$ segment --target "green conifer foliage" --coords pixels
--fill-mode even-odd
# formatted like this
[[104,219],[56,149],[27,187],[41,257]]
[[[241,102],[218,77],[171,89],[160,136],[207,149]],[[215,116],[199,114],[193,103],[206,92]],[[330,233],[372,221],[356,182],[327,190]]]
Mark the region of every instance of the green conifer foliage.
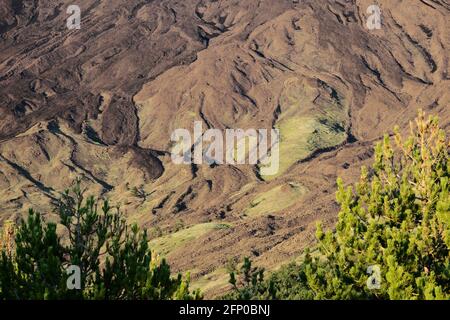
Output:
[[[11,253],[0,247],[0,299],[106,299],[110,300],[127,299],[201,299],[199,291],[189,292],[189,274],[185,279],[180,275],[172,277],[169,265],[150,250],[146,232],[141,232],[136,225],[129,227],[118,209],[114,210],[110,207],[108,201],[104,202],[100,211],[93,197],[85,198],[78,182],[71,192],[67,191],[63,194],[56,207],[63,231],[57,232],[57,224],[43,221],[41,215],[31,210],[26,220],[20,221],[15,234],[15,250]],[[69,266],[77,266],[80,271],[80,289],[69,288],[68,283],[70,273],[66,272]]]
[[439,129],[437,119],[433,117],[426,119],[422,112],[411,129],[411,136],[404,142],[396,128],[393,139],[387,136],[375,147],[375,162],[370,171],[363,167],[360,180],[355,186],[345,188],[341,179],[338,180],[337,199],[341,207],[335,231],[324,232],[318,224],[317,236],[322,257],[314,259],[307,267],[307,281],[316,299],[348,299],[369,298],[392,299],[450,299],[450,246],[449,145],[444,131]]

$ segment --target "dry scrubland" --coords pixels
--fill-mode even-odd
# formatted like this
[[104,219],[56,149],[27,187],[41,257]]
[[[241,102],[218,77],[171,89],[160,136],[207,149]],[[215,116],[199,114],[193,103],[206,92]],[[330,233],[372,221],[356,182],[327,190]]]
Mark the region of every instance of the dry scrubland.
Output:
[[[24,214],[29,206],[46,213],[60,191],[68,187],[76,177],[82,177],[84,185],[94,194],[112,199],[126,212],[129,222],[135,222],[150,231],[154,248],[166,255],[175,270],[191,270],[193,281],[200,286],[208,281],[208,292],[220,292],[227,279],[223,270],[228,260],[250,255],[256,264],[272,269],[295,258],[313,241],[314,223],[319,218],[328,226],[336,221],[335,182],[338,175],[350,183],[358,177],[360,166],[371,162],[373,142],[397,125],[405,131],[419,108],[440,117],[442,127],[448,132],[450,125],[449,31],[450,4],[444,0],[378,0],[383,12],[383,29],[370,31],[365,26],[367,8],[372,1],[315,1],[261,0],[117,1],[79,0],[83,14],[82,29],[69,31],[65,26],[67,0],[49,1],[5,0],[0,11],[0,222]],[[276,177],[261,177],[256,166],[174,166],[170,160],[170,133],[177,128],[191,128],[197,119],[209,128],[279,128],[281,133],[280,172]],[[56,218],[49,212],[47,219]]]

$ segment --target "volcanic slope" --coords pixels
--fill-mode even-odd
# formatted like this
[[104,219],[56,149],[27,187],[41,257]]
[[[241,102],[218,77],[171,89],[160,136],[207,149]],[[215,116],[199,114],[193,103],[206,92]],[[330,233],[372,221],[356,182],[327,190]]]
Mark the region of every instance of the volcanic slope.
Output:
[[[209,295],[221,292],[226,285],[225,264],[248,254],[259,265],[270,269],[297,258],[305,247],[313,243],[315,221],[320,219],[330,226],[335,221],[338,209],[334,199],[336,177],[341,175],[347,183],[358,178],[360,165],[371,163],[373,143],[398,124],[405,133],[418,108],[440,116],[442,126],[448,131],[450,126],[449,32],[450,4],[444,0],[377,0],[382,12],[382,29],[369,31],[366,24],[371,1],[314,0],[201,0],[122,1],[79,0],[82,16],[81,30],[68,30],[66,9],[73,1],[3,0],[0,10],[0,222],[24,214],[30,206],[47,213],[59,194],[79,176],[90,192],[119,204],[129,220],[149,230],[153,247],[169,259],[175,270],[190,271],[195,284],[206,288]],[[192,129],[195,121],[202,122],[203,128],[280,129],[280,170],[276,176],[263,176],[258,167],[250,165],[174,165],[170,157],[172,131],[179,128]]]

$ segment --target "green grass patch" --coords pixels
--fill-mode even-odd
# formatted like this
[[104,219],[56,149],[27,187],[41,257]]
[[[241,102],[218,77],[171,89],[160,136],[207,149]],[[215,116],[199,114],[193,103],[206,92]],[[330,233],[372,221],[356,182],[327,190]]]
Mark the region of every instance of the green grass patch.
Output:
[[315,86],[314,84],[297,79],[293,79],[285,83],[285,88],[280,99],[280,104],[281,114],[275,126],[280,130],[280,167],[277,175],[271,176],[262,176],[266,180],[271,180],[286,173],[292,165],[312,155],[315,151],[336,146],[343,143],[347,139],[348,113],[348,108],[343,98],[332,88],[324,84]]
[[195,290],[196,289],[200,289],[203,293],[214,289],[219,289],[224,287],[228,285],[229,279],[229,273],[226,268],[219,268],[212,272],[203,276],[196,280],[191,283],[191,288]]
[[174,250],[186,244],[191,241],[204,235],[213,230],[217,230],[218,226],[222,226],[221,224],[213,223],[204,223],[202,224],[198,224],[164,236],[151,240],[149,243],[151,249],[156,251],[159,255],[165,256]]
[[278,186],[266,192],[259,194],[249,205],[248,209],[243,213],[247,216],[251,217],[266,214],[279,212],[289,207],[297,202],[299,198],[305,194],[308,190],[303,186],[298,184],[290,183]]

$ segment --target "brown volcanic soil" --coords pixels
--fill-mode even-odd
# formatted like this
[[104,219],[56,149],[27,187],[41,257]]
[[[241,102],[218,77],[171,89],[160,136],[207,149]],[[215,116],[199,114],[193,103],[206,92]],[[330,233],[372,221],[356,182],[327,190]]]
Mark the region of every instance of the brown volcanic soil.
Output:
[[[396,125],[406,130],[419,108],[439,116],[444,129],[450,129],[449,27],[450,2],[446,0],[377,0],[383,12],[383,29],[370,31],[365,27],[369,0],[201,0],[127,0],[78,0],[82,11],[82,29],[69,31],[66,27],[66,8],[74,1],[0,0],[0,221],[21,215],[32,206],[46,213],[57,195],[79,176],[90,191],[119,203],[131,222],[136,222],[156,235],[156,225],[160,230],[154,246],[166,255],[176,270],[191,270],[195,280],[213,293],[220,291],[224,281],[224,267],[228,260],[250,255],[259,264],[271,269],[296,258],[313,239],[315,221],[321,219],[331,226],[339,209],[334,200],[336,178],[341,175],[347,183],[356,180],[361,165],[370,163],[373,143]],[[204,128],[280,128],[282,136],[281,150],[282,172],[278,177],[264,181],[253,166],[176,166],[170,162],[170,133],[177,128],[192,129],[194,120],[203,121]],[[132,191],[135,186],[141,191],[138,196]],[[184,229],[174,232],[181,223]]]

